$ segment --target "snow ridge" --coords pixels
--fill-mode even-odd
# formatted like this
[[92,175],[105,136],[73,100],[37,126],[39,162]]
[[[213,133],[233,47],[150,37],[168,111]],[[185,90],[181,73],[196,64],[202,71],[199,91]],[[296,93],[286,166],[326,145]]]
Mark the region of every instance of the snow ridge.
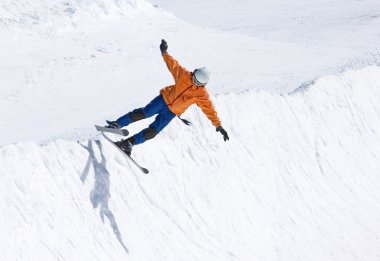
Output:
[[143,175],[102,139],[76,142],[57,140],[42,147],[30,142],[0,147],[0,183],[2,188],[0,206],[0,249],[3,260],[119,260],[125,258],[132,260],[328,260],[377,260],[380,255],[379,245],[380,231],[380,188],[378,156],[380,151],[379,129],[380,121],[380,68],[375,66],[320,78],[306,91],[287,95],[258,91],[214,96],[213,100],[231,140],[225,143],[201,112],[193,108],[183,116],[195,121],[194,127],[190,128],[176,121],[155,139],[134,149],[135,158],[151,170],[151,174]]

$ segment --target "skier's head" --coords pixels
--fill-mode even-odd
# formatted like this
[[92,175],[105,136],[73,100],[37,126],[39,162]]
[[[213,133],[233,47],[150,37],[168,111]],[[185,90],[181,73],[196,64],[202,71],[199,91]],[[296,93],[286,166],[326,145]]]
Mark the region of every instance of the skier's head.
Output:
[[203,68],[195,69],[193,73],[192,79],[194,84],[198,86],[204,86],[208,83],[210,75],[209,71],[204,67]]

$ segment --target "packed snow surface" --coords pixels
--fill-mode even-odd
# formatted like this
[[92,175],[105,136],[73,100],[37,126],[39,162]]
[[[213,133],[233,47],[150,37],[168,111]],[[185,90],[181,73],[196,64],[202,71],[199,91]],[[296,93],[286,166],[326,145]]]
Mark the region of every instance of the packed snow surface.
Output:
[[214,100],[232,140],[225,144],[199,110],[192,110],[186,115],[197,123],[191,128],[177,122],[169,126],[159,137],[134,149],[135,158],[150,170],[152,174],[144,175],[103,139],[76,142],[59,140],[40,146],[30,142],[4,146],[0,149],[1,197],[0,205],[1,251],[3,260],[257,260],[378,260],[380,256],[380,175],[379,155],[380,147],[379,131],[380,121],[380,67],[371,67],[360,70],[347,72],[339,76],[322,77],[308,90],[282,96],[262,91],[252,91],[242,94],[219,95]]
[[[286,4],[279,1],[188,1],[156,0],[151,2],[139,0],[44,0],[26,1],[3,0],[0,6],[0,116],[2,120],[0,140],[0,260],[319,260],[380,260],[380,85],[379,48],[380,4],[376,1],[292,1]],[[157,95],[159,89],[173,82],[160,55],[158,46],[162,37],[168,41],[170,53],[189,69],[207,65],[212,77],[208,88],[219,116],[230,137],[226,143],[199,109],[191,107],[183,116],[194,123],[189,128],[176,119],[154,139],[134,148],[133,157],[151,172],[145,176],[95,131],[93,125],[115,118],[138,106],[143,106]],[[144,120],[127,128],[133,133],[146,126],[152,120]]]

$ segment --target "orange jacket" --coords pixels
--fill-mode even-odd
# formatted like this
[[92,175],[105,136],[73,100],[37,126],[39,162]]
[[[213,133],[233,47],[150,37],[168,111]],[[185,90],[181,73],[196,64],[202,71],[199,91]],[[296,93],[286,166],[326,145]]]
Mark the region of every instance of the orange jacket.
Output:
[[177,115],[181,115],[188,107],[196,103],[216,128],[222,125],[219,119],[205,87],[199,87],[193,84],[192,77],[192,73],[188,71],[180,65],[173,57],[166,53],[163,53],[163,57],[166,64],[174,79],[175,83],[176,84],[163,88],[160,92],[169,108],[173,113]]

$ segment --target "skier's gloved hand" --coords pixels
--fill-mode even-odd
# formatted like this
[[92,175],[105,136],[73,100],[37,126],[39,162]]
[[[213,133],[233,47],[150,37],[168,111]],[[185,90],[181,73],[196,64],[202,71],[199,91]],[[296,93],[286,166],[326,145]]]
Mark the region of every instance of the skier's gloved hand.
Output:
[[162,54],[167,52],[168,46],[167,42],[163,39],[162,40],[160,45],[160,49]]
[[220,126],[216,128],[216,131],[221,133],[223,135],[224,141],[230,140],[229,139],[229,137],[226,131],[222,126]]
[[115,121],[110,121],[106,120],[106,121],[108,125],[106,127],[108,128],[119,129],[121,128],[120,124],[119,124]]

